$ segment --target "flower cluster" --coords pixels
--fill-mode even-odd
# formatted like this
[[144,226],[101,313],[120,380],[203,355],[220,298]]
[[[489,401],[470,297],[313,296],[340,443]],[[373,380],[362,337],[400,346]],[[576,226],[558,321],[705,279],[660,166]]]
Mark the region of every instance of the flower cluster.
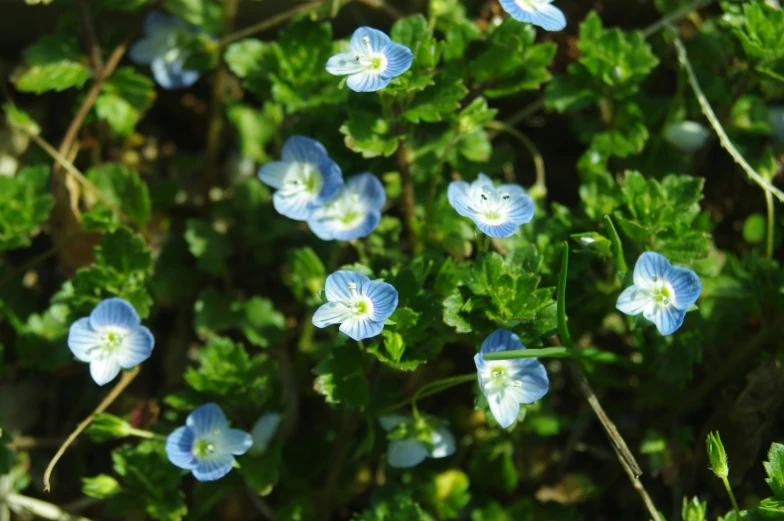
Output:
[[306,221],[313,232],[321,239],[349,241],[367,236],[377,227],[386,198],[382,184],[374,175],[366,173],[355,176],[344,183],[340,167],[331,159],[322,144],[312,139],[295,135],[287,140],[282,151],[281,160],[265,164],[258,171],[259,179],[276,190],[273,199],[274,207],[280,214],[299,221]]

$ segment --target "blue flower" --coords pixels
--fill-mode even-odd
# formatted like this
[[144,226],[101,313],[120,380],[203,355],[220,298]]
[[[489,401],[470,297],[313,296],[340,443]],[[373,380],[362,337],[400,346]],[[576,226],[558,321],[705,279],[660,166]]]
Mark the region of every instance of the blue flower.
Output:
[[103,301],[96,306],[89,316],[78,320],[71,325],[68,337],[68,345],[74,356],[80,361],[90,363],[91,376],[98,385],[103,385],[113,380],[121,369],[131,369],[146,360],[151,354],[154,344],[154,339],[149,329],[141,325],[139,316],[131,304],[121,298],[111,298]]
[[693,305],[699,297],[702,289],[701,281],[695,272],[686,268],[674,266],[663,256],[654,252],[645,252],[639,258],[635,266],[633,276],[634,285],[625,289],[618,298],[616,308],[627,315],[637,315],[642,313],[645,318],[653,322],[662,335],[669,335],[676,331],[683,323],[687,309]]
[[433,428],[429,425],[425,426],[431,435],[429,446],[423,443],[411,418],[399,415],[384,415],[379,417],[379,421],[385,431],[389,432],[398,429],[402,424],[407,436],[403,439],[392,439],[388,445],[387,458],[389,465],[396,468],[408,468],[416,466],[426,458],[442,458],[454,454],[456,450],[456,445],[454,436],[445,426],[440,426]]
[[256,423],[252,429],[251,434],[253,445],[248,454],[260,455],[265,453],[269,445],[277,430],[282,418],[279,413],[273,412],[264,414]]
[[381,211],[387,199],[381,182],[373,174],[365,173],[353,177],[344,184],[335,197],[324,205],[314,210],[308,221],[309,228],[322,240],[338,240],[345,241],[357,239],[369,235],[377,226],[381,218]]
[[326,65],[326,70],[331,74],[340,76],[348,75],[347,86],[357,92],[371,92],[380,90],[387,86],[391,79],[404,73],[410,68],[413,60],[413,54],[409,48],[401,44],[392,42],[386,34],[378,30],[368,27],[360,27],[354,33],[350,42],[350,51],[338,54],[330,58]]
[[541,27],[549,31],[558,31],[563,29],[566,25],[566,20],[562,11],[551,4],[553,0],[500,0],[502,8],[509,13],[511,17],[518,21],[530,23]]
[[479,174],[478,178],[471,184],[463,181],[452,181],[448,188],[448,198],[450,203],[460,215],[470,218],[482,232],[492,237],[503,238],[512,236],[521,224],[529,223],[533,219],[535,205],[531,197],[527,195],[523,188],[518,185],[508,184],[502,185],[496,188],[490,178],[483,174]]
[[396,309],[398,302],[398,291],[391,285],[380,280],[372,281],[366,276],[358,272],[339,270],[327,277],[325,291],[328,302],[322,305],[314,314],[312,321],[315,326],[321,328],[340,323],[339,329],[353,339],[357,341],[376,336],[383,330],[384,322]]
[[294,220],[305,221],[310,217],[315,209],[323,205],[336,194],[343,184],[341,168],[328,156],[326,149],[317,141],[303,136],[293,136],[287,140],[282,149],[281,160],[269,163],[261,167],[258,172],[259,179],[277,190],[273,197],[273,204],[277,212]]
[[159,12],[154,11],[147,15],[144,25],[144,37],[134,42],[129,51],[130,58],[139,65],[150,65],[156,81],[160,86],[167,90],[191,87],[198,79],[201,73],[191,70],[182,70],[188,54],[185,48],[190,40],[198,33],[198,29],[188,24],[178,17],[164,15]]
[[166,442],[166,450],[169,461],[176,466],[191,471],[198,481],[212,481],[221,478],[231,470],[235,461],[235,455],[242,455],[254,444],[251,435],[241,430],[229,428],[227,420],[221,408],[213,403],[208,403],[196,409],[188,416],[185,426],[178,428],[169,435]]
[[546,395],[549,389],[549,381],[545,368],[539,360],[534,358],[496,361],[487,361],[483,358],[485,353],[525,349],[518,336],[510,331],[503,329],[498,329],[486,338],[474,359],[477,369],[479,385],[488,402],[492,414],[501,427],[506,428],[516,422],[520,409],[520,404],[530,404]]
[[709,129],[697,122],[685,120],[680,122],[671,123],[666,126],[664,130],[664,138],[673,145],[683,152],[690,154],[696,152],[702,148],[710,135]]

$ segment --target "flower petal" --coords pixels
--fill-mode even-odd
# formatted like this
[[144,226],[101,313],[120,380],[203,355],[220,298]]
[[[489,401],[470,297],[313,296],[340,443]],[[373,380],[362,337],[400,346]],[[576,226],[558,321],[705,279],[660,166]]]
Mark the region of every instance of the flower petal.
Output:
[[223,432],[220,444],[220,451],[230,453],[234,455],[243,455],[253,444],[253,437],[248,433],[238,429],[229,429]]
[[686,310],[695,303],[701,294],[702,286],[699,276],[693,271],[689,269],[681,267],[673,266],[665,273],[665,280],[672,286],[673,293],[671,300],[673,305],[677,308],[682,310]]
[[356,225],[350,228],[346,228],[334,218],[325,215],[322,208],[315,209],[309,220],[308,218],[308,225],[313,233],[322,240],[331,240],[348,241],[366,237],[376,229],[381,219],[381,214],[377,211],[370,211],[363,220],[359,221]]
[[521,225],[513,221],[508,221],[498,224],[489,224],[478,219],[474,221],[480,231],[491,237],[498,238],[507,238],[513,236],[520,226]]
[[287,193],[279,190],[274,193],[273,198],[273,206],[278,213],[291,219],[301,221],[305,221],[309,219],[313,212],[313,204],[318,196],[304,190],[291,193]]
[[272,161],[260,167],[257,174],[258,177],[262,182],[275,189],[282,189],[284,182],[284,180],[292,165],[290,161]]
[[313,204],[320,206],[332,199],[340,190],[344,183],[341,169],[335,161],[325,155],[319,159],[317,165],[322,174],[323,183],[321,190]]
[[143,30],[145,34],[151,35],[162,32],[174,31],[185,27],[186,25],[182,19],[174,16],[168,16],[158,11],[152,11],[145,17]]
[[338,76],[356,74],[364,70],[364,68],[357,59],[357,52],[344,52],[330,57],[326,64],[326,70],[331,74]]
[[634,316],[643,312],[647,307],[653,303],[651,296],[649,291],[640,288],[635,285],[632,285],[624,290],[618,298],[616,304],[616,308],[623,313]]
[[384,430],[388,432],[392,430],[402,423],[411,423],[411,419],[405,416],[396,414],[391,414],[387,415],[383,415],[379,416],[379,422]]
[[374,92],[385,88],[390,83],[391,78],[381,76],[374,72],[361,72],[348,76],[346,84],[350,89],[356,92]]
[[[390,41],[389,37],[381,31],[367,26],[363,26],[355,30],[350,41],[350,48],[353,53],[366,55],[372,53],[380,52]],[[364,42],[367,37],[367,43]]]
[[200,481],[213,481],[222,478],[232,469],[235,459],[231,454],[215,453],[211,457],[198,460],[198,465],[192,472],[195,478]]
[[530,404],[544,397],[549,392],[549,379],[544,365],[537,359],[520,359],[510,361],[510,365],[512,372],[510,379],[519,384],[507,387],[507,393],[521,404]]
[[378,322],[382,322],[388,318],[395,310],[398,304],[398,292],[392,285],[382,281],[371,281],[363,287],[363,294],[370,298],[373,306],[373,311],[370,315],[370,320]]
[[520,403],[512,393],[498,391],[493,393],[485,394],[490,409],[493,416],[502,428],[507,428],[515,422],[519,414],[520,408]]
[[93,379],[97,384],[102,386],[111,381],[119,374],[121,367],[115,358],[111,356],[105,356],[98,359],[93,359],[90,363],[90,372]]
[[387,454],[388,463],[391,467],[398,468],[408,468],[416,466],[423,461],[428,456],[428,452],[425,446],[413,439],[408,439],[404,440],[398,440],[390,441]]
[[370,282],[369,278],[363,274],[355,271],[345,270],[337,270],[327,277],[325,287],[325,292],[327,299],[331,302],[341,302],[350,299],[353,295],[352,291],[349,287],[351,284],[356,285],[356,291],[361,293],[364,286]]
[[324,156],[328,155],[326,150],[320,142],[310,138],[302,136],[292,136],[285,142],[281,154],[282,161],[318,164],[319,159]]
[[387,57],[387,65],[385,69],[382,73],[384,77],[390,78],[398,76],[406,72],[411,67],[414,57],[412,51],[404,45],[398,43],[390,42],[383,48],[382,53]]
[[511,195],[510,193],[509,205],[507,209],[507,218],[511,221],[518,225],[529,223],[533,218],[535,209],[535,204],[532,198],[527,195]]
[[255,424],[251,432],[253,444],[248,453],[260,455],[266,451],[281,422],[282,417],[279,413],[271,412],[263,415]]
[[191,412],[186,421],[186,425],[193,431],[194,437],[199,438],[206,434],[212,435],[216,430],[221,431],[228,429],[228,423],[224,413],[219,406],[214,403],[208,403],[199,407]]
[[643,312],[643,316],[655,324],[660,334],[665,335],[670,335],[680,328],[683,323],[687,311],[676,308],[673,304],[669,305],[663,305],[653,306]]
[[131,304],[120,298],[110,298],[104,300],[95,307],[89,316],[90,324],[94,329],[99,330],[103,327],[110,326],[114,326],[132,330],[140,325],[140,319],[138,314]]
[[166,451],[169,461],[176,466],[183,469],[192,470],[197,467],[198,463],[192,453],[194,439],[193,432],[188,427],[184,426],[176,429],[167,437],[166,446]]
[[122,347],[116,352],[116,358],[121,367],[125,369],[130,369],[140,364],[151,356],[154,345],[154,337],[148,328],[141,326],[135,329],[125,338]]
[[658,281],[664,278],[671,266],[670,262],[663,256],[654,252],[644,252],[638,259],[634,269],[633,279],[636,286],[643,289],[652,289],[656,287]]
[[470,186],[467,182],[461,181],[454,181],[449,184],[447,194],[450,205],[456,210],[459,215],[473,219],[476,217],[476,213],[473,209],[470,194]]
[[434,458],[441,458],[449,456],[455,453],[456,449],[456,444],[454,436],[446,427],[442,427],[432,432],[433,450],[429,453],[429,457]]
[[348,306],[342,302],[328,302],[319,307],[314,314],[312,320],[313,325],[319,328],[324,328],[330,325],[342,323],[350,319],[354,316]]
[[353,316],[340,325],[339,330],[347,335],[356,341],[358,341],[377,336],[383,330],[384,326],[383,322],[376,322],[365,316]]
[[100,334],[90,326],[89,318],[85,317],[78,320],[71,325],[69,332],[67,343],[74,356],[79,360],[83,362],[90,362],[93,356],[91,351],[100,345]]
[[343,188],[344,197],[359,198],[369,209],[381,210],[386,202],[386,195],[381,181],[374,175],[370,173],[363,173],[350,178],[345,184]]
[[199,79],[200,75],[199,71],[183,70],[184,59],[170,63],[158,56],[151,64],[151,69],[156,82],[163,88],[167,90],[172,90],[191,87]]
[[525,347],[520,340],[518,335],[506,329],[500,328],[489,335],[482,344],[481,349],[481,353],[498,352],[504,351],[525,349]]
[[148,37],[137,40],[133,43],[128,52],[130,59],[134,62],[140,65],[149,65],[168,50],[165,38]]
[[538,2],[529,9],[525,9],[515,0],[500,0],[503,9],[509,13],[511,17],[516,20],[529,23],[540,26],[546,30],[551,31],[562,30],[566,25],[566,20],[561,10],[548,3],[542,2]]

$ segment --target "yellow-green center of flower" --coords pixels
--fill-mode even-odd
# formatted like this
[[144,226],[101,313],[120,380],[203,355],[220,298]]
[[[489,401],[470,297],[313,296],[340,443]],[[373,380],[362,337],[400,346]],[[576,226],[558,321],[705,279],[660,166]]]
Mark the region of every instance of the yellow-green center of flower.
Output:
[[670,289],[659,277],[655,276],[651,279],[658,285],[652,292],[652,298],[656,301],[661,303],[665,305],[669,305],[672,298]]
[[360,315],[364,315],[367,311],[367,303],[363,301],[360,301],[355,304],[355,314]]
[[109,331],[101,334],[101,341],[105,349],[112,351],[119,349],[122,345],[125,336],[121,333],[116,331]]
[[207,440],[199,440],[194,443],[192,450],[194,456],[199,457],[203,457],[212,455],[215,451],[215,446],[211,441]]

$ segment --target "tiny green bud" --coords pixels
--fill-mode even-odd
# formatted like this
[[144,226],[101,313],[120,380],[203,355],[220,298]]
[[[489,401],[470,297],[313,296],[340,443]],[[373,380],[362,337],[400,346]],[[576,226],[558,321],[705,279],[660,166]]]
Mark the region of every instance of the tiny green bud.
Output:
[[726,453],[722,443],[718,431],[709,433],[706,443],[708,455],[711,465],[711,469],[716,476],[722,479],[727,479],[729,472],[729,468]]
[[111,414],[105,413],[98,413],[95,417],[86,430],[86,434],[94,441],[99,442],[130,436],[132,432],[132,428],[130,424],[121,418]]

